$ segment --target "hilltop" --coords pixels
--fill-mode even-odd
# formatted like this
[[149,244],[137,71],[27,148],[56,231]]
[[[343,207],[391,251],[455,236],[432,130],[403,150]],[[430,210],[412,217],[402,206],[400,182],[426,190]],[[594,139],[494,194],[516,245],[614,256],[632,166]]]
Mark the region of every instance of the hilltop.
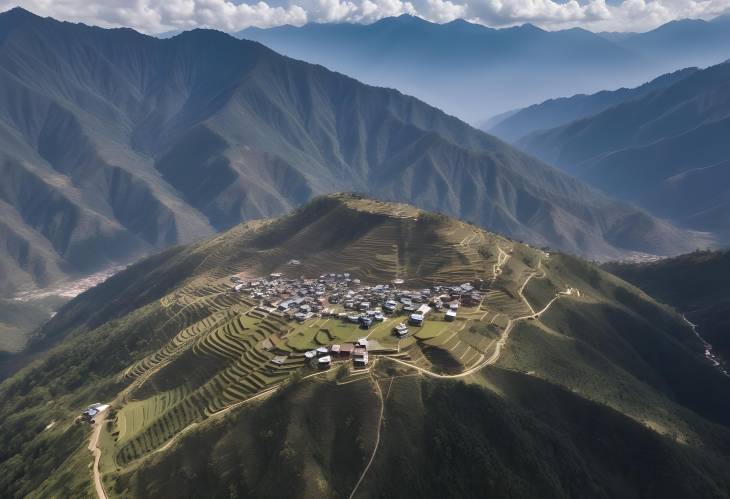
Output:
[[[72,300],[46,325],[32,343],[37,359],[0,385],[0,492],[3,496],[91,494],[95,476],[109,496],[250,495],[276,497],[411,496],[472,495],[519,496],[729,495],[730,413],[726,396],[730,382],[704,358],[702,343],[680,316],[629,284],[572,256],[535,249],[454,219],[408,206],[342,194],[318,198],[283,218],[243,223],[211,239],[172,249],[143,260]],[[308,351],[352,344],[366,337],[370,361],[361,369],[332,349],[331,367],[319,370]],[[89,469],[89,425],[73,420],[92,402],[110,402],[110,412],[97,417],[90,445],[100,449],[100,461]],[[412,324],[406,306],[430,307],[422,324]],[[397,298],[396,312],[388,313],[379,297]],[[400,322],[408,322],[409,333],[400,338],[392,333]],[[457,305],[456,319],[448,320],[443,311]],[[370,302],[348,308],[348,297]],[[362,326],[365,317],[375,317],[373,324]]]

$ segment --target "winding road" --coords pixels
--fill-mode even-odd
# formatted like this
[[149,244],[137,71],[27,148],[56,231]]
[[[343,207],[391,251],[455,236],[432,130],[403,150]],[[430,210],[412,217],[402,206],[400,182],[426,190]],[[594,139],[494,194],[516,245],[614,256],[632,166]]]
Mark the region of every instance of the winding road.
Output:
[[107,499],[108,497],[104,489],[99,468],[99,464],[101,456],[101,450],[98,445],[101,432],[105,418],[102,417],[95,420],[94,427],[88,448],[92,453],[94,457],[93,468],[93,476],[95,489],[98,499]]

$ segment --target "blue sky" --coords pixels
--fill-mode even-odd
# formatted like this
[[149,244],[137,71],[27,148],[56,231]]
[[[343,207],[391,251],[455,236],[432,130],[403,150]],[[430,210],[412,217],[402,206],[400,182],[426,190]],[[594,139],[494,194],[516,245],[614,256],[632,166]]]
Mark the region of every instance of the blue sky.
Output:
[[456,17],[491,26],[507,26],[529,22],[547,29],[560,29],[578,26],[595,31],[645,31],[671,20],[686,18],[711,18],[730,11],[730,0],[608,0],[438,0],[268,0],[245,2],[237,0],[0,0],[0,9],[7,10],[18,5],[40,15],[104,26],[128,26],[150,34],[204,26],[229,31],[236,31],[251,26],[267,27],[288,24],[300,25],[309,22],[349,22],[370,23],[384,17],[408,13],[436,22],[448,22]]

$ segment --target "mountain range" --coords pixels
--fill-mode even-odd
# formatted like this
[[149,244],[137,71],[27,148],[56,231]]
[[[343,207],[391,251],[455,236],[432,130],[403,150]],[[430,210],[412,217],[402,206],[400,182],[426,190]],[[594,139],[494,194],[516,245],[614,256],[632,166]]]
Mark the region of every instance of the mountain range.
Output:
[[587,118],[622,103],[640,98],[667,87],[698,70],[697,68],[687,68],[663,75],[651,81],[634,88],[623,88],[613,91],[605,90],[592,94],[580,94],[569,97],[552,99],[520,109],[512,110],[491,119],[483,125],[484,130],[510,143],[517,143],[522,139],[533,133],[558,127],[583,118]]
[[634,252],[670,255],[706,245],[706,237],[680,230],[641,211],[596,193],[580,182],[422,102],[395,91],[368,86],[327,69],[283,57],[261,45],[211,30],[194,30],[163,41],[128,29],[102,29],[41,18],[19,8],[0,15],[0,166],[4,181],[0,185],[0,266],[3,294],[98,270],[176,244],[189,242],[249,219],[279,215],[321,193],[357,190],[386,199],[397,199],[464,218],[515,238],[598,258],[614,258]]
[[[39,331],[31,344],[34,362],[0,384],[0,496],[81,497],[98,493],[108,497],[253,496],[278,497],[567,497],[723,497],[730,494],[730,380],[704,358],[704,345],[680,315],[619,278],[574,257],[529,247],[443,215],[350,194],[321,197],[280,219],[246,222],[214,237],[143,259],[71,301]],[[400,309],[367,329],[325,312],[296,321],[287,309],[295,295],[353,314],[336,298],[342,293],[391,293],[451,300],[449,291],[470,284],[481,296],[460,306],[453,322],[435,309],[403,339],[396,338],[390,330],[409,317]],[[335,354],[330,369],[312,366],[305,353],[366,337],[371,360],[365,368],[353,368],[351,360]],[[92,402],[110,402],[110,410],[96,415],[91,428],[77,416]]]
[[534,132],[517,142],[523,149],[559,167],[611,195],[638,204],[657,216],[670,220],[680,226],[713,233],[721,240],[730,241],[730,143],[725,139],[730,125],[730,64],[724,63],[699,71],[695,71],[667,86],[642,97],[619,104],[595,115],[551,129]]
[[496,29],[458,19],[444,24],[432,23],[409,14],[393,18],[386,18],[369,25],[343,23],[244,29],[235,36],[262,42],[280,53],[342,72],[370,84],[397,88],[470,122],[482,126],[488,117],[556,97],[638,85],[664,73],[690,66],[705,66],[725,61],[730,53],[730,24],[725,16],[708,22],[688,20],[673,22],[646,33],[630,33],[620,36],[577,29],[547,31],[530,24],[508,28]]

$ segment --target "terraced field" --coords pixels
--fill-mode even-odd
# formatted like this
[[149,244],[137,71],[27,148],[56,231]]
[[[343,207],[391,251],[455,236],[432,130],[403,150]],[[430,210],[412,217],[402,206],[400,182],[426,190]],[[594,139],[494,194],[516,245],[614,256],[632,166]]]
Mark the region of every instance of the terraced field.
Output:
[[[490,362],[496,362],[506,344],[514,320],[535,312],[523,292],[530,280],[541,278],[544,255],[460,222],[443,223],[439,215],[422,216],[422,212],[405,210],[402,215],[379,214],[377,202],[362,225],[342,237],[344,242],[324,245],[314,234],[290,221],[257,224],[254,229],[237,229],[232,236],[222,235],[194,249],[208,252],[198,265],[199,272],[158,302],[169,318],[162,327],[176,331],[163,346],[130,366],[119,377],[129,385],[112,404],[117,409],[110,435],[114,447],[103,452],[111,453],[116,470],[129,469],[150,454],[166,448],[173,439],[195,425],[272,390],[293,377],[318,376],[318,371],[305,361],[304,351],[320,346],[357,340],[365,335],[371,342],[371,363],[384,355],[423,373],[456,375],[471,372]],[[434,284],[449,285],[480,281],[485,287],[481,304],[460,307],[455,321],[447,322],[441,312],[432,312],[421,327],[412,327],[410,336],[398,340],[392,333],[394,326],[407,319],[402,315],[391,316],[366,331],[335,318],[313,317],[301,324],[294,322],[250,296],[232,291],[232,275],[254,279],[270,271],[314,277],[328,272],[349,272],[366,283],[384,283],[399,277],[415,288]],[[335,219],[352,217],[353,207],[347,203],[343,207],[313,220],[315,226],[333,224]],[[356,381],[363,377],[362,371],[351,371],[342,380]],[[286,263],[297,257],[299,265]],[[310,250],[306,255],[299,254],[304,247]]]

